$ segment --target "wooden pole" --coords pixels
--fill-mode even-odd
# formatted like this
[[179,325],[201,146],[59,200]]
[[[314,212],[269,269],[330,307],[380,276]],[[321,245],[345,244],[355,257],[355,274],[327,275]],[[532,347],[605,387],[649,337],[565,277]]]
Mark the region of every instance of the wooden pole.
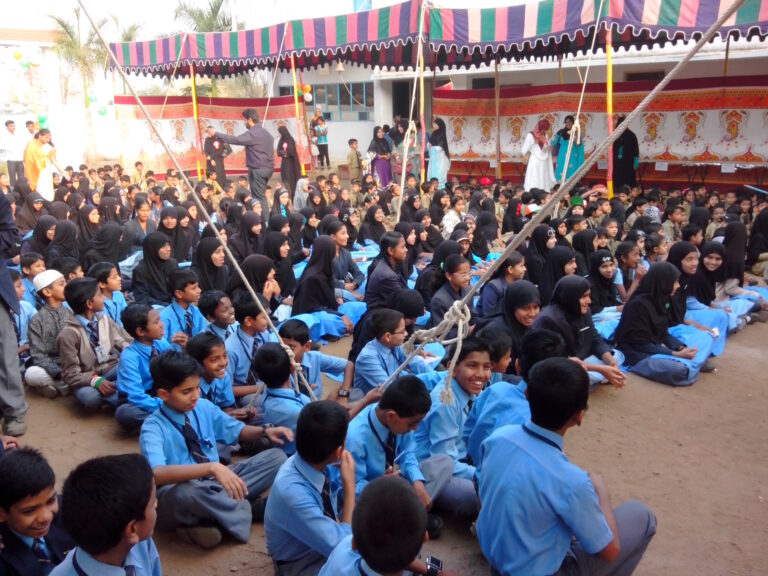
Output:
[[301,130],[300,114],[298,96],[298,90],[297,77],[296,73],[294,55],[291,53],[291,65],[293,85],[293,92],[295,108],[295,115],[297,135],[296,141],[297,145],[297,153],[299,154],[300,162],[301,175],[305,177],[306,173],[304,163],[301,157],[302,155],[302,150],[300,134]]
[[[420,147],[420,183],[424,183],[426,174],[425,169],[426,128],[424,111],[425,103],[424,74],[424,45],[419,51],[419,120],[422,127]],[[422,19],[426,18],[426,8],[420,11]],[[405,167],[406,160],[404,157],[403,162],[403,167]]]
[[196,145],[196,166],[198,182],[201,180],[201,164],[200,160],[201,148],[201,136],[199,127],[198,114],[195,73],[194,68],[191,62],[189,68],[190,69],[191,87],[193,110],[193,115]]
[[562,60],[562,56],[560,53],[558,56],[558,74],[559,84],[563,85],[563,81]]
[[727,77],[728,69],[729,54],[730,40],[730,35],[728,35],[726,40],[725,59],[724,58],[723,77]]
[[496,167],[495,174],[497,180],[501,179],[502,171],[501,163],[500,124],[500,93],[499,70],[499,60],[497,56],[495,63],[495,82],[494,86],[495,98],[495,110],[496,132]]
[[[612,41],[610,28],[606,26],[605,33],[605,44],[607,72],[606,79],[606,103],[607,125],[607,132],[609,136],[613,131],[613,80],[612,57]],[[609,198],[613,198],[613,153],[611,148],[607,154],[607,175],[606,175]]]

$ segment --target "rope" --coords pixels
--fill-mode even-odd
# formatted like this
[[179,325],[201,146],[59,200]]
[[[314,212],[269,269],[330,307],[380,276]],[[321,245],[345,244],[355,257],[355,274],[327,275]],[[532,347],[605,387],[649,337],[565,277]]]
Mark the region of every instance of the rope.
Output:
[[289,23],[286,23],[284,27],[284,32],[282,36],[280,45],[275,63],[275,66],[269,88],[267,102],[264,113],[264,117],[261,123],[265,123],[267,119],[271,100],[271,97],[273,93],[274,84],[279,68],[278,63],[283,49]]
[[190,189],[190,193],[205,221],[210,225],[232,266],[240,277],[250,295],[260,311],[267,318],[268,327],[276,336],[279,343],[289,356],[297,378],[294,378],[293,385],[295,391],[299,393],[299,382],[307,387],[311,400],[317,400],[307,381],[300,364],[295,361],[295,357],[292,350],[284,343],[271,319],[268,311],[263,307],[256,294],[237,261],[222,238],[211,217],[205,208],[193,186],[165,141],[156,124],[149,114],[106,41],[84,4],[83,0],[78,0],[79,4],[108,53],[142,112],[146,118],[172,162],[174,166]]
[[[189,33],[185,32],[181,42],[179,51],[174,67],[171,77],[169,79],[169,83],[172,83],[177,71],[180,61],[183,50],[184,45],[187,40],[188,34]],[[162,118],[170,92],[169,90],[165,96],[158,119],[162,119]]]

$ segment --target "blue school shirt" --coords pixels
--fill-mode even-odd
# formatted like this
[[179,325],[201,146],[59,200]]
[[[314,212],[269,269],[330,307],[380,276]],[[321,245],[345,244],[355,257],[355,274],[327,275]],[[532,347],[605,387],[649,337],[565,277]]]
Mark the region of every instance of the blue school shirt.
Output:
[[117,368],[117,378],[116,385],[119,394],[125,396],[130,404],[149,412],[154,412],[161,403],[159,398],[149,396],[148,391],[153,387],[153,381],[149,369],[150,356],[153,348],[160,354],[172,349],[171,345],[164,340],[154,340],[151,347],[135,340],[121,352]]
[[[344,523],[340,523],[324,515],[321,495],[326,475],[311,466],[298,455],[294,453],[280,468],[271,489],[265,510],[264,529],[268,554],[274,561],[294,561],[305,557],[313,551],[325,557],[329,556],[334,549],[344,537],[351,535],[351,525]],[[325,469],[331,480],[330,492],[331,500],[338,519],[337,496],[340,491],[339,476],[338,470],[330,466]]]
[[[347,359],[324,354],[318,351],[309,351],[304,353],[301,361],[302,371],[314,394],[317,399],[322,398],[323,389],[322,384],[322,373],[327,373],[342,377],[347,364]],[[293,375],[290,380],[293,382]]]
[[[207,322],[197,307],[191,303],[186,311],[174,300],[170,305],[166,306],[160,313],[160,317],[163,322],[165,329],[164,339],[171,344],[171,337],[178,332],[186,333],[191,338],[204,330]],[[191,314],[192,326],[191,333],[187,332],[185,317],[188,310]],[[172,344],[174,350],[181,351],[181,347],[177,344]]]
[[[366,344],[360,352],[355,362],[354,387],[366,393],[377,386],[385,382],[388,378],[406,359],[406,355],[399,346],[391,349],[381,344],[376,338]],[[430,367],[423,358],[417,355],[412,358],[407,367],[407,371],[416,374],[431,371]]]
[[37,313],[37,309],[35,307],[25,300],[19,301],[20,312],[17,316],[15,313],[10,313],[15,325],[20,346],[26,344],[28,341],[27,335],[29,322],[33,316]]
[[225,328],[221,328],[209,322],[204,331],[218,337],[223,341],[226,342],[227,338],[234,333],[239,325],[236,321],[233,325],[229,325]]
[[479,475],[482,465],[480,457],[480,449],[481,445],[493,431],[503,426],[514,424],[521,424],[530,419],[530,408],[525,393],[526,385],[523,380],[517,385],[502,381],[489,386],[481,393],[474,404],[466,421],[462,435],[467,447],[467,452],[472,459]]
[[195,431],[204,454],[212,462],[219,462],[217,441],[227,445],[232,445],[236,443],[245,424],[226,414],[215,405],[201,397],[192,410],[185,413],[176,412],[163,404],[143,422],[139,439],[140,449],[151,467],[170,465],[192,465],[196,464],[189,451],[181,432],[186,417]]
[[440,394],[444,386],[436,386],[430,394],[432,402],[431,408],[427,415],[420,423],[415,433],[416,451],[417,459],[421,461],[438,454],[446,454],[452,458],[454,462],[453,475],[472,480],[475,474],[475,466],[459,461],[467,457],[467,450],[465,441],[461,436],[467,417],[470,411],[469,402],[475,400],[475,396],[468,394],[453,378],[450,385],[453,393],[453,401],[449,404],[443,404],[440,399]]
[[370,568],[357,551],[352,548],[352,537],[351,535],[344,538],[334,549],[327,561],[318,574],[318,576],[379,576],[379,573]]
[[33,282],[26,277],[22,277],[22,282],[25,288],[25,291],[21,299],[34,307],[38,306],[37,305],[37,297]]
[[200,379],[200,397],[205,399],[211,402],[220,408],[226,408],[235,406],[235,399],[232,388],[232,381],[228,373],[222,378],[213,379],[209,384],[202,376]]
[[[304,406],[310,403],[310,398],[304,394],[298,393],[293,388],[267,388],[262,398],[263,419],[265,423],[287,427],[295,434],[297,421],[299,413]],[[295,442],[285,442],[280,447],[289,457],[295,453]]]
[[127,307],[127,303],[123,294],[119,291],[112,291],[112,299],[105,298],[105,306],[104,313],[110,317],[118,326],[122,327],[121,313]]
[[491,566],[503,574],[528,575],[554,574],[559,568],[570,547],[574,535],[588,554],[597,554],[612,541],[613,535],[600,508],[597,495],[587,473],[569,462],[562,450],[562,436],[528,421],[522,425],[505,426],[492,434],[481,446],[483,473],[479,478],[479,495],[482,505],[476,526],[478,540],[482,551]]
[[227,371],[231,378],[234,386],[246,385],[251,365],[254,339],[258,338],[260,342],[259,346],[264,343],[269,342],[276,342],[276,338],[271,331],[267,331],[259,333],[252,337],[247,334],[239,327],[235,332],[230,335],[225,342],[225,347],[229,360]]
[[[355,461],[355,467],[356,495],[358,496],[369,482],[385,474],[386,464],[384,448],[390,431],[381,423],[376,415],[377,404],[368,406],[359,413],[349,424],[346,443],[346,448],[351,454]],[[415,452],[414,432],[395,436],[395,462],[399,465],[401,475],[411,483],[424,480]]]
[[[60,565],[53,569],[50,576],[82,576],[82,574],[104,576],[125,576],[125,566],[133,566],[136,576],[162,576],[161,562],[155,545],[151,537],[134,545],[128,554],[122,567],[109,565],[96,560],[81,548],[77,547],[70,551]],[[80,569],[80,573],[75,567],[75,561]]]

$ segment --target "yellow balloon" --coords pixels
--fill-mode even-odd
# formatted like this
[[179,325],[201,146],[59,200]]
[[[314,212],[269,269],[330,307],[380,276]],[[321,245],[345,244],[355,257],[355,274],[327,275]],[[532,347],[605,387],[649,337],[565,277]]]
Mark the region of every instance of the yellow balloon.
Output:
[[22,55],[20,51],[17,50],[13,52],[13,56],[16,60],[20,60],[22,57]]

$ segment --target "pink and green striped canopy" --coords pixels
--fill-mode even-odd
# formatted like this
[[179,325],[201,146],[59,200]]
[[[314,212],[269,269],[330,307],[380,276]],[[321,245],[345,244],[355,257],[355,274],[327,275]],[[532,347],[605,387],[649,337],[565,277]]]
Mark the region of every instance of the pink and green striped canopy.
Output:
[[[605,0],[601,15],[599,0],[510,0],[516,4],[504,7],[455,9],[429,7],[423,37],[429,44],[427,65],[431,68],[474,65],[498,59],[540,58],[587,51],[593,35],[608,26],[612,30],[614,47],[694,40],[703,33],[730,4],[731,0]],[[421,0],[409,0],[389,7],[343,15],[292,21],[260,29],[217,33],[192,33],[152,40],[111,44],[120,65],[128,72],[164,76],[188,74],[190,65],[201,75],[230,75],[257,68],[289,67],[292,55],[298,68],[311,68],[335,60],[385,68],[413,66],[418,41]],[[721,32],[720,36],[768,37],[768,0],[746,0]],[[604,44],[602,34],[598,39],[598,47]]]

